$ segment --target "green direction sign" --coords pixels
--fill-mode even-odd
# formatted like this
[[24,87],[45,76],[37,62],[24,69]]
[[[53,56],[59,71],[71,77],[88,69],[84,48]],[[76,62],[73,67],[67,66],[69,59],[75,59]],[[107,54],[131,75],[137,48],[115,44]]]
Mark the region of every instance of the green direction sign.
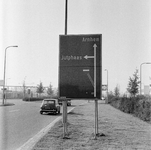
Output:
[[101,56],[102,37],[99,33],[95,35],[60,35],[60,44],[59,65],[59,91],[60,97],[73,98],[100,98],[101,92],[101,74],[102,54]]

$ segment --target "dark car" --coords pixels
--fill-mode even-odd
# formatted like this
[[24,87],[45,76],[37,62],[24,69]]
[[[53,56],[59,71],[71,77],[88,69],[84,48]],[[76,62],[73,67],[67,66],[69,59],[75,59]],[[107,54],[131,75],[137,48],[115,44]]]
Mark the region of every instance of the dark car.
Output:
[[[67,102],[67,106],[71,106],[71,99],[68,99]],[[62,105],[62,101],[63,100],[59,99],[58,100],[59,105]]]
[[60,114],[60,107],[58,103],[58,100],[56,99],[44,99],[42,102],[40,109],[41,107],[40,111],[40,115],[41,114],[45,113],[43,112],[47,113],[51,113],[58,114],[56,113]]

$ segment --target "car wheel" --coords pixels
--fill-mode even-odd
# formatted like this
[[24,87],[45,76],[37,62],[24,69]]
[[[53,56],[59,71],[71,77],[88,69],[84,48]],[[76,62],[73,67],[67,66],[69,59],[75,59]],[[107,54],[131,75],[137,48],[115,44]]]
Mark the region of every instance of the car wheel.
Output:
[[60,114],[60,110],[59,109],[58,114]]
[[40,110],[40,114],[43,114],[42,110],[41,112]]

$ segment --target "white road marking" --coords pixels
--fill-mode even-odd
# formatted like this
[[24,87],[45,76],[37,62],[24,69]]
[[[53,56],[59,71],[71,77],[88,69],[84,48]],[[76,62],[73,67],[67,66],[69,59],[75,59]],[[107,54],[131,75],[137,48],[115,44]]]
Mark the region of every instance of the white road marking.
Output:
[[85,104],[89,102],[87,101],[85,102],[84,102],[78,105],[81,106]]
[[19,111],[19,109],[15,110],[8,111],[10,112],[10,113]]

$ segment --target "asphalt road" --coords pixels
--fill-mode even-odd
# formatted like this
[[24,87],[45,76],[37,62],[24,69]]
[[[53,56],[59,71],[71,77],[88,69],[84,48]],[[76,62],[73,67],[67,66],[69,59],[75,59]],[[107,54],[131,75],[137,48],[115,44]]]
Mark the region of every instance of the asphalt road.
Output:
[[[25,102],[21,100],[7,100],[7,103],[12,103],[16,105],[6,106],[1,106],[0,109],[1,117],[0,121],[1,129],[0,127],[1,135],[0,141],[1,145],[1,149],[2,148],[6,150],[15,150],[21,146],[25,143],[31,138],[35,135],[42,129],[44,128],[59,116],[62,115],[62,107],[61,110],[61,114],[59,115],[42,115],[39,113],[41,102]],[[68,107],[69,110],[77,105],[79,105],[85,101],[81,101],[77,100],[78,101],[72,101],[72,106]]]

